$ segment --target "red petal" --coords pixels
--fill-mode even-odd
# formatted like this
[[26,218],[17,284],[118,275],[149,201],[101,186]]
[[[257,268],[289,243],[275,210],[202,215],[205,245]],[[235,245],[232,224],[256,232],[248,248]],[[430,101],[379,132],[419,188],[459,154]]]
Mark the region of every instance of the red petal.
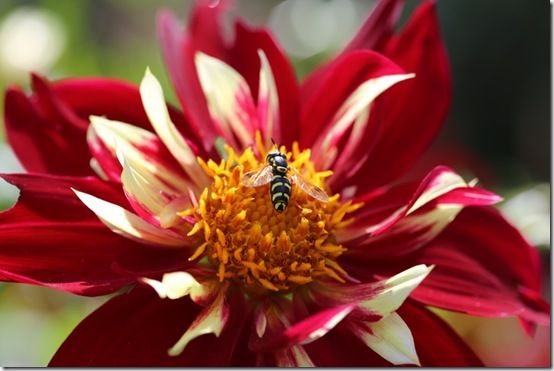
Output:
[[229,64],[235,68],[248,82],[254,98],[257,100],[259,84],[260,59],[257,51],[261,49],[267,56],[275,81],[279,99],[279,117],[281,132],[281,145],[291,146],[293,141],[297,139],[299,135],[298,131],[299,109],[298,105],[299,97],[297,82],[293,68],[283,51],[266,29],[251,27],[238,20],[235,24],[235,42],[229,52]]
[[138,288],[118,296],[109,301],[82,321],[64,342],[51,361],[49,366],[96,366],[156,366],[160,367],[175,366],[224,366],[235,365],[246,366],[255,364],[252,353],[245,353],[245,343],[241,342],[242,328],[247,316],[243,310],[244,302],[235,294],[229,323],[218,339],[212,335],[204,335],[193,340],[179,356],[173,357],[167,355],[167,351],[181,336],[198,314],[201,307],[196,305],[188,298],[176,300],[161,299],[151,290]]
[[[99,78],[74,78],[57,81],[50,86],[60,100],[64,101],[78,116],[87,121],[90,115],[104,116],[110,119],[129,123],[153,131],[152,127],[144,110],[140,96],[139,87],[122,80]],[[168,104],[170,116],[175,125],[186,138],[197,144],[196,134],[190,127],[181,112]]]
[[302,101],[304,102],[319,89],[322,81],[335,65],[338,59],[347,53],[355,50],[366,49],[381,52],[387,42],[392,34],[394,27],[400,15],[403,5],[403,1],[399,0],[380,0],[362,26],[354,37],[344,49],[339,56],[312,72],[303,82],[301,86],[301,93]]
[[[88,163],[91,157],[85,139],[89,115],[98,115],[148,128],[151,127],[144,112],[137,87],[119,80],[89,78],[64,80],[51,84],[39,75],[33,75],[33,88],[35,92],[28,98],[20,89],[13,87],[8,89],[5,98],[5,120],[8,140],[22,164],[28,171],[61,175],[81,176],[94,174]],[[171,108],[172,120],[182,128],[188,127],[179,113]],[[195,138],[192,134],[189,138]]]
[[[483,366],[482,362],[454,331],[443,321],[431,312],[408,300],[398,311],[399,314],[411,330],[414,340],[418,356],[422,366],[441,366],[445,367],[452,366]],[[353,367],[392,366],[389,362],[379,356],[343,327],[339,325],[322,338],[304,346],[310,357],[317,366]]]
[[[376,256],[365,264],[360,264],[360,258],[349,258],[341,265],[356,277],[373,281],[374,275],[383,276],[390,276],[401,270],[418,263],[433,264],[436,266],[428,277],[413,291],[411,297],[425,304],[479,316],[492,316],[497,317],[518,316],[523,320],[534,323],[545,324],[549,323],[549,308],[540,297],[540,266],[537,251],[526,242],[519,232],[504,219],[496,209],[485,207],[470,207],[463,210],[457,217],[439,236],[417,252],[399,257],[389,257],[380,259]],[[396,248],[391,242],[389,249]]]
[[309,98],[302,107],[301,120],[300,146],[305,147],[310,147],[323,130],[327,130],[335,113],[343,104],[348,97],[364,82],[372,78],[388,75],[405,73],[395,63],[376,53],[368,51],[356,51],[347,54],[340,58],[322,81],[320,89]]
[[[405,228],[402,223],[408,224],[416,218],[431,214],[441,205],[455,205],[460,207],[475,205],[491,205],[502,199],[495,194],[476,187],[464,186],[465,182],[449,168],[444,166],[438,166],[428,173],[420,183],[406,183],[388,187],[382,187],[354,200],[354,202],[365,202],[364,206],[351,215],[356,219],[353,223],[343,229],[338,236],[340,241],[347,243],[350,248],[349,253],[361,256],[365,259],[381,259],[409,253],[435,236],[436,232],[423,237],[439,218],[431,217],[426,221],[414,222],[410,228]],[[408,215],[408,211],[415,207],[417,202],[419,208]],[[420,205],[421,200],[427,200]]]
[[282,129],[283,144],[290,144],[297,137],[298,91],[295,75],[291,65],[281,49],[265,29],[252,28],[240,21],[235,21],[235,40],[229,44],[224,42],[220,22],[221,13],[225,7],[222,2],[215,6],[208,1],[199,1],[194,5],[187,29],[184,33],[172,14],[168,12],[160,13],[158,21],[159,34],[169,73],[181,103],[189,119],[204,140],[204,148],[211,149],[218,133],[211,120],[203,93],[199,83],[194,64],[194,55],[198,50],[223,61],[233,67],[246,79],[255,100],[258,92],[260,63],[257,51],[261,49],[267,56],[275,78],[279,98],[280,112],[280,121],[286,124],[281,125]]
[[312,343],[304,345],[304,348],[316,366],[325,367],[384,367],[391,366],[391,363],[385,360],[364,344],[349,331],[343,329],[340,325],[332,330],[324,337]]
[[92,175],[93,172],[89,165],[90,156],[85,140],[85,130],[63,121],[58,121],[54,118],[45,117],[39,106],[34,104],[23,92],[16,88],[9,88],[6,93],[5,100],[5,119],[7,139],[19,160],[28,171],[66,175]]
[[[27,175],[2,175],[3,178],[21,189],[21,195],[15,207],[0,214],[0,277],[6,280],[37,284],[83,295],[100,295],[113,292],[135,280],[135,274],[140,274],[146,271],[158,271],[168,265],[167,257],[182,259],[172,262],[186,262],[185,250],[178,255],[165,249],[154,249],[143,246],[115,234],[103,225],[87,207],[83,205],[69,187],[76,187],[84,191],[99,194],[112,202],[126,204],[125,199],[121,191],[93,177],[81,178]],[[124,272],[121,267],[137,272]]]
[[415,73],[416,77],[385,93],[374,105],[370,120],[375,120],[375,124],[368,126],[379,128],[373,135],[376,144],[369,154],[365,163],[356,175],[335,186],[342,187],[355,184],[359,195],[368,190],[396,179],[407,171],[427,148],[440,129],[449,107],[451,99],[451,84],[449,68],[446,54],[441,38],[434,3],[426,2],[418,8],[400,35],[390,40],[383,53],[406,71]]
[[[218,8],[213,9],[199,5],[193,12],[190,19],[191,35],[182,34],[181,28],[174,16],[168,11],[161,12],[158,17],[158,31],[164,58],[167,65],[170,77],[186,116],[202,141],[202,147],[208,151],[215,152],[213,147],[217,132],[210,116],[205,98],[195,71],[194,56],[195,42],[201,43],[203,35],[209,40],[216,25],[207,28],[205,33],[201,32],[196,35],[195,29],[197,22],[197,18],[210,20],[216,16],[209,13],[218,12]],[[207,14],[203,14],[201,10],[205,10]]]
[[541,269],[538,253],[522,236],[518,230],[511,225],[494,208],[476,208],[472,207],[464,210],[450,226],[424,249],[418,261],[436,265],[435,269],[419,288],[414,291],[413,297],[426,304],[483,316],[508,316],[517,315],[523,319],[542,324],[549,323],[549,309],[537,294],[540,290]]
[[453,330],[441,319],[428,310],[408,300],[398,311],[398,313],[406,323],[410,329],[414,338],[415,345],[418,356],[423,367],[441,366],[442,367],[470,367],[483,366],[482,362],[475,354]]

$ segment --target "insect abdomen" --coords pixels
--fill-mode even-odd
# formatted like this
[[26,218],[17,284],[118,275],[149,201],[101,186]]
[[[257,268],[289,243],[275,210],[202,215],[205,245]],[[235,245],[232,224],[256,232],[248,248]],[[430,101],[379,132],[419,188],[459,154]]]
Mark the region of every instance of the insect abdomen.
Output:
[[274,209],[278,212],[282,212],[286,209],[291,193],[291,184],[289,179],[285,176],[275,174],[272,179],[270,185],[270,193],[272,202]]

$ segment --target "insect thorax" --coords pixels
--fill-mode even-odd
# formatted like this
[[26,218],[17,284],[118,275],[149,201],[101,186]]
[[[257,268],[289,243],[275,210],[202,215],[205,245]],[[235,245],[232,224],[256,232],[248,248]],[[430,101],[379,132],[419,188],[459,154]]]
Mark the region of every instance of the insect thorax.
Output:
[[288,169],[288,165],[287,160],[285,155],[279,152],[272,152],[267,155],[266,160],[268,164],[272,166],[274,174],[285,175]]

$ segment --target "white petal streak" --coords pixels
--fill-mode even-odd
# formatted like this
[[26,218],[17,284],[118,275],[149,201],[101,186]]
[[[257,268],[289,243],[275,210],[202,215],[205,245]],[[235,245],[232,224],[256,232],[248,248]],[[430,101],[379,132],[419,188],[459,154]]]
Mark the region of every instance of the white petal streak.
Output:
[[355,335],[359,338],[370,348],[385,359],[395,365],[408,364],[412,364],[420,366],[420,362],[415,347],[413,336],[408,326],[397,313],[391,313],[390,315],[376,322],[364,322],[361,326],[353,323],[352,328]]
[[411,214],[422,206],[426,204],[430,201],[439,197],[454,189],[468,186],[461,176],[452,171],[443,171],[432,181],[421,195],[410,208],[407,212],[407,214]]
[[264,52],[259,48],[258,53],[260,60],[260,71],[259,82],[258,103],[257,105],[259,122],[261,127],[263,136],[266,141],[266,148],[270,148],[271,144],[269,141],[271,137],[279,144],[281,140],[280,135],[279,102],[279,98],[273,73],[269,62]]
[[212,303],[201,312],[174,346],[168,350],[168,355],[172,356],[176,356],[182,353],[190,341],[199,336],[212,333],[217,337],[220,335],[229,317],[229,307],[225,300],[226,289],[222,289]]
[[342,151],[339,154],[336,147],[329,149],[328,156],[333,157],[329,159],[330,163],[336,160],[333,166],[333,179],[338,179],[342,177],[349,177],[356,173],[363,164],[368,155],[360,156],[356,156],[354,152],[361,144],[363,138],[363,134],[367,126],[370,113],[371,105],[367,105],[364,109],[360,111],[353,124],[351,133],[348,141]]
[[181,165],[185,171],[196,184],[199,190],[204,188],[208,184],[208,180],[205,174],[197,162],[196,157],[192,150],[175,126],[171,120],[160,83],[152,73],[147,69],[140,85],[140,93],[143,105],[150,121],[156,132],[171,153]]
[[258,311],[255,318],[255,326],[256,332],[259,338],[262,338],[265,333],[267,326],[267,318],[264,313],[263,310],[258,310]]
[[329,126],[329,129],[322,134],[317,140],[314,146],[314,152],[317,156],[317,160],[321,168],[329,168],[335,158],[328,158],[326,155],[328,149],[333,148],[338,140],[342,135],[355,121],[358,116],[381,94],[395,84],[404,80],[415,77],[415,74],[398,74],[394,75],[388,75],[370,79],[361,84],[345,101],[335,114]]
[[98,216],[101,221],[114,232],[142,243],[163,246],[175,247],[186,246],[189,242],[179,235],[171,231],[158,228],[150,224],[134,214],[119,206],[85,193],[72,189],[81,201]]
[[221,130],[226,142],[234,144],[233,134],[238,138],[243,148],[253,142],[254,130],[259,127],[257,120],[256,110],[248,84],[238,72],[225,63],[204,53],[197,52],[195,56],[195,63],[200,83],[207,101],[211,116],[215,123]]
[[161,298],[178,299],[188,295],[190,295],[192,300],[195,302],[206,295],[206,288],[197,281],[190,273],[180,271],[178,272],[173,272],[164,274],[161,281],[148,278],[142,278],[142,281],[151,286],[158,294]]
[[[423,206],[455,189],[469,186],[459,175],[450,170],[445,169],[427,184],[425,186],[417,196],[417,198],[406,205],[399,208],[384,219],[378,223],[368,226],[363,225],[347,227],[337,233],[337,238],[339,242],[344,243],[366,236],[366,238],[357,242],[360,244],[365,243],[376,242],[381,238],[388,238],[395,234],[419,230],[426,230],[417,238],[424,242],[435,236],[447,226],[464,207],[462,204],[439,204],[433,209],[419,215],[412,215]],[[411,241],[415,245],[415,241]]]
[[385,317],[399,308],[409,295],[423,280],[432,270],[433,266],[429,267],[423,264],[415,266],[396,275],[382,282],[382,289],[377,292],[375,296],[363,301],[359,304],[359,308],[373,314],[376,314]]
[[[170,168],[169,162],[160,157],[155,155],[157,147],[163,145],[158,137],[153,133],[133,125],[97,116],[90,116],[90,120],[91,124],[88,131],[89,140],[101,140],[107,148],[111,151],[113,156],[117,157],[122,166],[125,159],[126,160],[133,163],[135,168],[140,168],[142,173],[147,173],[162,180],[175,190],[186,192],[190,184],[184,177],[185,173],[180,174]],[[146,149],[150,149],[152,153],[145,152]]]
[[182,182],[178,186],[181,192],[176,192],[175,187],[168,186],[179,182],[177,177],[171,176],[171,172],[160,174],[148,170],[148,168],[119,152],[119,156],[123,163],[123,171],[121,177],[123,186],[128,198],[137,212],[145,217],[153,217],[157,223],[164,228],[168,228],[173,226],[180,222],[177,212],[184,210],[191,206],[190,200],[184,196],[192,185],[188,183]]

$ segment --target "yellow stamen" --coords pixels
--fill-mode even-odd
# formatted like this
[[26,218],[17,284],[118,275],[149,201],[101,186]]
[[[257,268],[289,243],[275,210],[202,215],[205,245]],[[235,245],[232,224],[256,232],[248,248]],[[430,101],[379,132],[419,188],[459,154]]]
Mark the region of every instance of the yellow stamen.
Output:
[[[268,152],[260,136],[257,132],[255,146],[258,157],[250,147],[241,154],[226,146],[227,159],[220,162],[198,160],[200,166],[212,180],[212,184],[202,192],[195,207],[181,211],[179,215],[194,218],[195,222],[188,235],[197,235],[205,239],[188,260],[194,260],[204,256],[215,268],[219,281],[230,279],[240,282],[249,291],[286,291],[319,279],[331,279],[342,282],[347,274],[336,260],[346,249],[336,242],[335,231],[348,220],[345,216],[359,208],[360,204],[340,203],[340,195],[332,195],[326,204],[316,200],[304,192],[293,183],[288,207],[281,213],[276,212],[271,202],[269,185],[246,187],[240,182],[245,173],[265,166],[265,157]],[[293,143],[291,152],[285,152],[284,146],[279,149],[286,154],[290,166],[300,171],[307,180],[324,189],[325,185],[324,179],[331,175],[330,171],[316,172],[310,160],[310,150],[301,151],[297,143]]]

